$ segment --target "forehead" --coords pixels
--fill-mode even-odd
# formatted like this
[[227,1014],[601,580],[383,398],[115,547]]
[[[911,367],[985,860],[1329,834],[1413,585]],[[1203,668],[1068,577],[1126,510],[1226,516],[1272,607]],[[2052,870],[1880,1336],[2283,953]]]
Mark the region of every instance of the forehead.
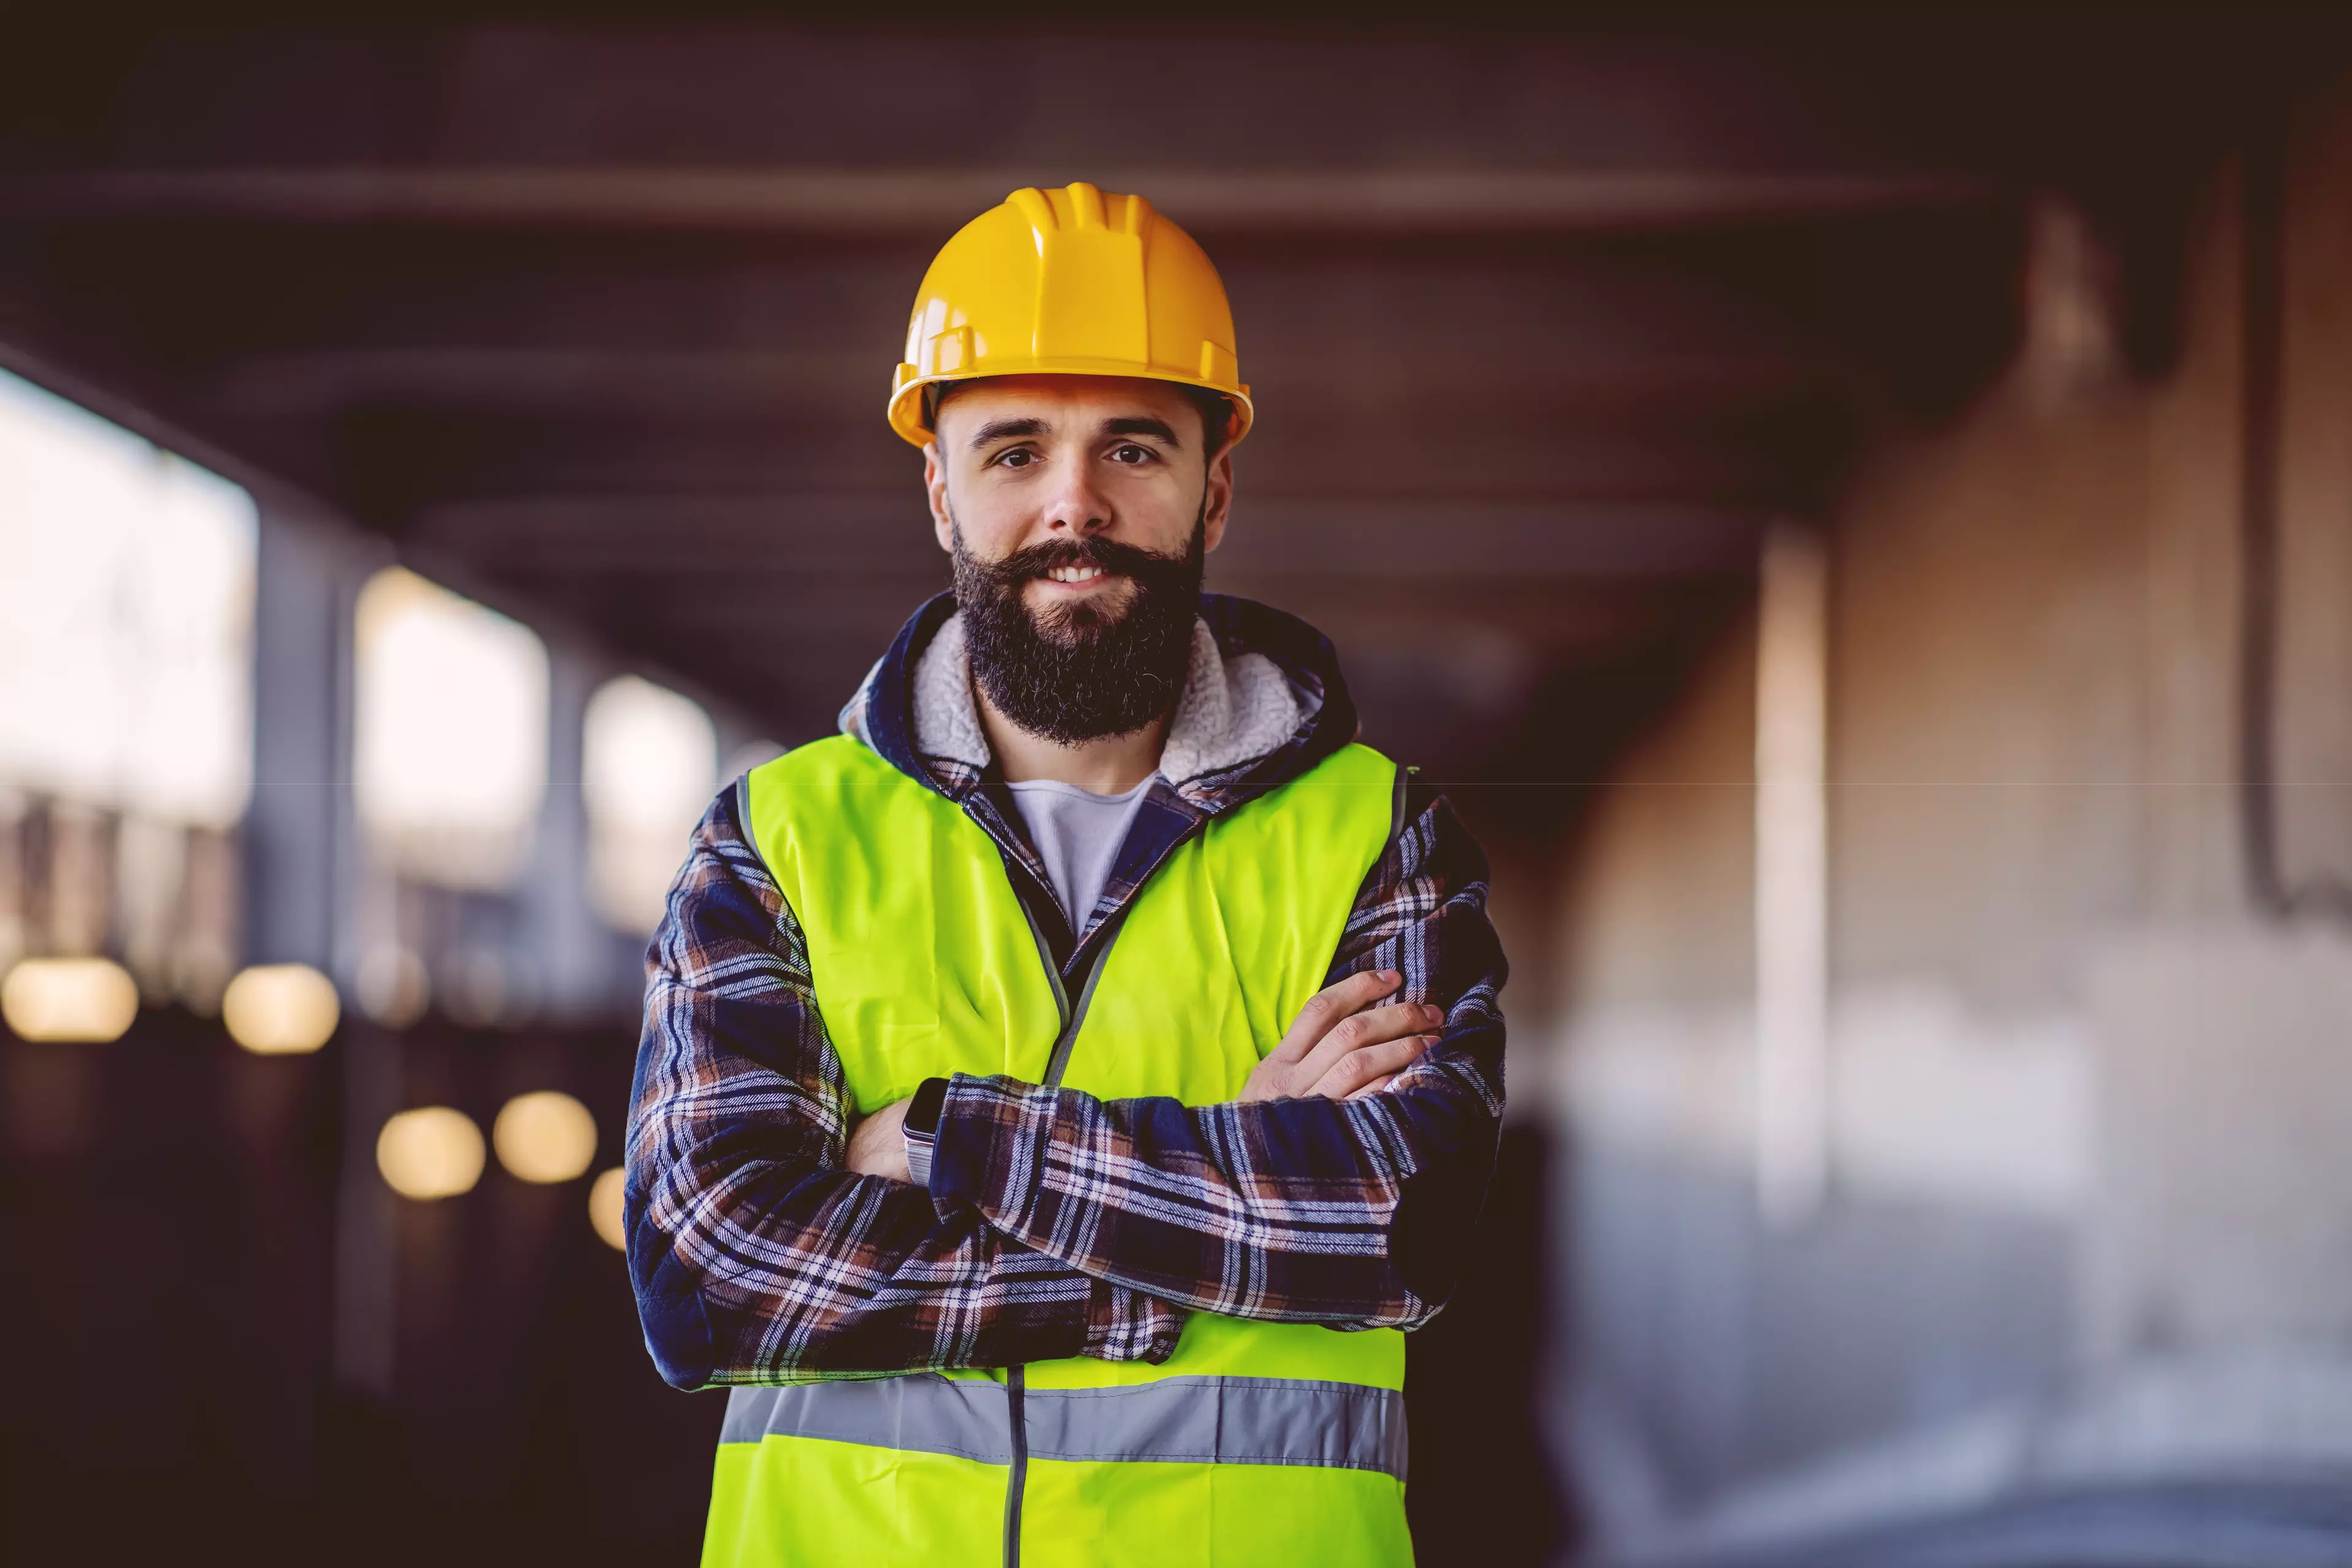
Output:
[[1141,378],[1081,375],[1035,375],[983,378],[952,384],[944,394],[937,422],[943,430],[951,424],[967,429],[973,422],[1034,418],[1058,430],[1092,430],[1114,417],[1148,416],[1161,419],[1181,433],[1191,427],[1190,403],[1172,384]]

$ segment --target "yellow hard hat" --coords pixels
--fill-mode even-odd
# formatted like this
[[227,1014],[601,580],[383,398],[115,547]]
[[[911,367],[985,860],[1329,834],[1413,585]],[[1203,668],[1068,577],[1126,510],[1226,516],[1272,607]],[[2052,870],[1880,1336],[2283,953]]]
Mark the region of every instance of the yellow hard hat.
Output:
[[989,376],[1048,374],[1119,375],[1179,383],[1221,394],[1232,406],[1227,443],[1239,442],[1254,418],[1248,386],[1239,379],[1231,309],[1216,270],[1198,244],[1139,195],[1108,194],[1078,182],[1060,190],[1024,188],[967,225],[942,247],[925,275],[911,315],[905,360],[896,370],[887,413],[893,429],[919,447],[928,442],[925,387]]

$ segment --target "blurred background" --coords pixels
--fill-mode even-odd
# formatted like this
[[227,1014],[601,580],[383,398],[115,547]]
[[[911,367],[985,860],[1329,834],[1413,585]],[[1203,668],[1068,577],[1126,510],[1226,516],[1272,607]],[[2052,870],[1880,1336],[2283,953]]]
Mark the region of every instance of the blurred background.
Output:
[[328,26],[199,5],[167,26],[52,16],[0,48],[0,1554],[21,1563],[235,1549],[236,1561],[686,1563],[696,1555],[721,1398],[667,1390],[645,1358],[613,1236],[643,950],[688,828],[719,784],[820,734],[905,615],[948,579],[881,403],[923,265],[957,225],[1023,184],[1139,189],[1204,243],[1226,276],[1261,413],[1212,584],[1303,614],[1336,638],[1373,742],[1443,784],[1486,844],[1510,957],[1511,1119],[1471,1279],[1412,1352],[1412,1518],[1424,1563],[2315,1563],[2352,1561],[2352,34],[2320,12],[1727,10],[1181,13],[1112,26],[1092,12],[898,9],[887,26],[664,7],[437,5]]

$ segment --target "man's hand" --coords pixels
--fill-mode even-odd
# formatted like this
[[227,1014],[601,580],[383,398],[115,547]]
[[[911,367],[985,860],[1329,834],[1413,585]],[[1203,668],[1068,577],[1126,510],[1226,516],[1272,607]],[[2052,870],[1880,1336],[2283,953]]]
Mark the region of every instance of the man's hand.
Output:
[[1417,1004],[1373,1005],[1397,990],[1403,977],[1395,971],[1371,971],[1350,976],[1310,998],[1279,1045],[1254,1068],[1238,1100],[1241,1103],[1307,1096],[1341,1099],[1383,1089],[1437,1038],[1423,1032],[1444,1024],[1444,1009]]
[[907,1158],[903,1123],[911,1098],[889,1104],[866,1117],[855,1127],[846,1151],[846,1168],[859,1174],[882,1176],[901,1183],[912,1183]]

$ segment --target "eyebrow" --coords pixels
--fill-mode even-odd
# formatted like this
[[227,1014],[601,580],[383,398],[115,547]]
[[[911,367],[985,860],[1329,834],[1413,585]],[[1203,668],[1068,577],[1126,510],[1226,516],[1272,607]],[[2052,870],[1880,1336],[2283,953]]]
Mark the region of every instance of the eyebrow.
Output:
[[1181,449],[1183,444],[1171,426],[1157,417],[1136,416],[1110,419],[1105,422],[1102,432],[1107,436],[1146,436],[1153,437],[1172,447]]
[[[1129,416],[1106,420],[1101,428],[1105,437],[1143,436],[1152,437],[1180,451],[1184,444],[1169,423],[1150,416]],[[1010,438],[1036,437],[1049,433],[1048,422],[1034,416],[1003,418],[983,424],[972,436],[968,446],[976,450],[996,441]]]
[[994,441],[1010,437],[1033,437],[1044,434],[1047,429],[1046,421],[1034,417],[1014,417],[992,421],[982,425],[974,434],[968,444],[971,448],[977,449]]

